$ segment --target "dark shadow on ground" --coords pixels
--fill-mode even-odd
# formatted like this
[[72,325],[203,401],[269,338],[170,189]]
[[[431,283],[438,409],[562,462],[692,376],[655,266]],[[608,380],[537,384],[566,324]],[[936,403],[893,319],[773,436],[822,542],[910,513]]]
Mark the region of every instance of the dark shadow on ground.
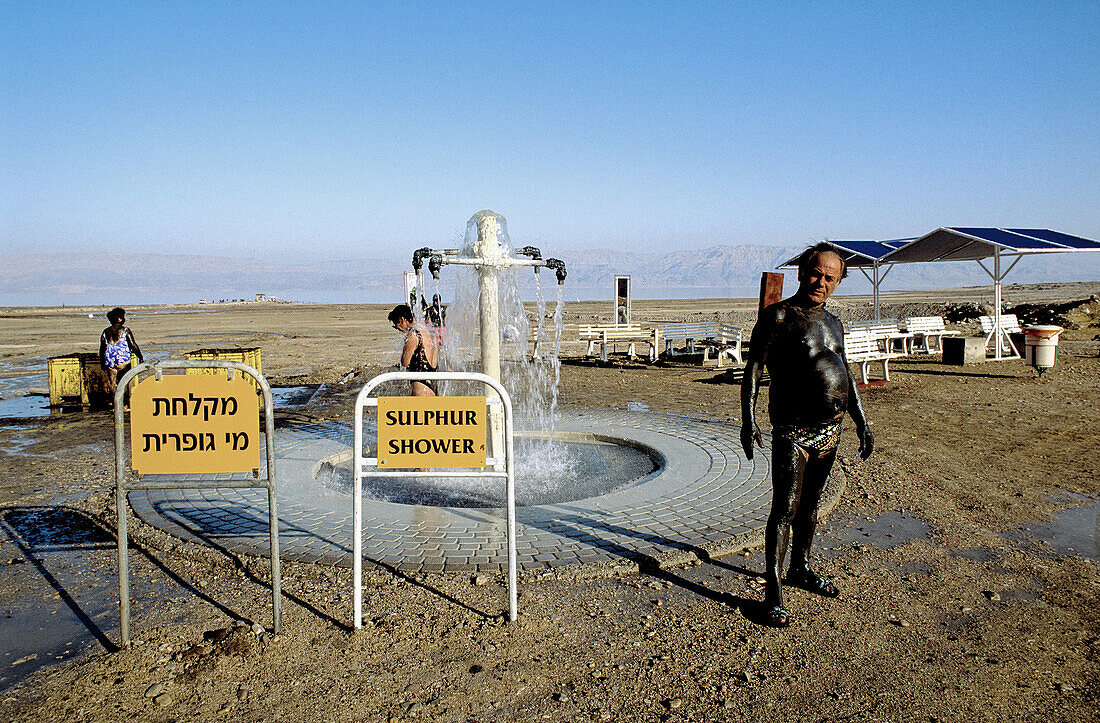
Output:
[[597,357],[564,357],[559,360],[562,366],[579,366],[603,368],[621,368],[634,369],[661,368],[663,365],[659,362],[654,364],[650,364],[636,359],[632,360],[621,356],[617,358],[610,356],[607,362],[602,361]]
[[[744,375],[744,367],[724,370],[709,378],[694,380],[698,383],[716,385],[741,385]],[[762,380],[762,386],[766,386],[768,383]]]
[[[154,503],[154,509],[162,516],[184,529],[199,542],[221,552],[249,579],[257,584],[270,590],[270,581],[261,579],[249,569],[239,554],[225,547],[218,539],[226,533],[210,531],[200,526],[193,520],[181,514],[169,514],[172,510],[165,508],[170,502]],[[266,516],[258,517],[260,510],[240,505],[219,508],[232,510],[235,516],[233,536],[237,537],[248,532],[266,539],[269,535],[269,525]],[[422,588],[440,598],[488,619],[493,615],[469,606],[439,589],[407,575],[388,563],[364,556],[364,564],[386,570],[409,584]],[[309,537],[322,541],[332,548],[328,555],[351,555],[354,551],[347,546],[322,537],[311,531],[281,519],[279,523],[279,536]],[[282,597],[335,626],[347,631],[353,630],[353,625],[339,620],[298,596],[283,590]]]
[[895,368],[892,372],[896,375],[912,374],[923,375],[964,377],[994,379],[1012,379],[1025,378],[1018,374],[999,374],[987,372],[968,371],[963,367],[944,365],[939,368],[933,367],[915,368],[908,366]]
[[[239,555],[226,547],[217,540],[219,536],[199,526],[191,519],[181,514],[169,515],[162,505],[170,505],[169,501],[154,504],[154,509],[167,519],[171,519],[201,543],[221,553],[233,563],[236,569],[252,582],[270,591],[272,581],[262,579],[254,573]],[[231,507],[239,524],[234,530],[233,536],[239,536],[247,531],[263,537],[269,536],[269,523],[265,514],[262,518],[252,513],[250,508],[238,505]],[[351,628],[298,596],[283,590],[281,596],[318,617],[346,630]],[[279,536],[289,533],[295,536],[320,538],[314,533],[299,527],[287,524],[285,520],[279,520]],[[322,540],[344,553],[350,552],[348,548],[328,540]],[[266,557],[270,558],[270,551]]]
[[761,573],[714,558],[704,549],[692,544],[649,533],[644,533],[604,521],[594,520],[582,514],[576,514],[552,520],[530,520],[524,523],[538,527],[553,534],[562,534],[569,529],[585,533],[580,535],[565,535],[572,538],[609,552],[614,555],[638,564],[640,573],[682,588],[699,596],[736,609],[751,622],[764,624],[765,617],[761,602],[729,593],[714,590],[673,571],[662,568],[656,558],[600,537],[595,533],[604,532],[643,540],[649,543],[661,545],[671,550],[691,552],[702,562],[745,577],[756,577]]
[[387,571],[394,576],[403,580],[407,583],[422,589],[447,601],[456,606],[487,619],[495,617],[490,613],[475,608],[440,590],[412,576],[401,571],[392,565],[370,558],[364,558],[365,563]]
[[117,545],[114,535],[84,512],[65,506],[0,507],[0,526],[80,622],[106,651],[114,652],[119,649],[81,606],[70,591],[51,573],[42,557],[44,553],[108,550]]

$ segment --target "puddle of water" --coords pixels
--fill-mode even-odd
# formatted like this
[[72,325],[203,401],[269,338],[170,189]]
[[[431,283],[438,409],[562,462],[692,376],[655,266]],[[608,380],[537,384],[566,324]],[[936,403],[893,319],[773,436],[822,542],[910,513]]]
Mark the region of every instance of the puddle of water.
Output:
[[60,507],[13,507],[0,511],[0,527],[13,544],[4,545],[5,557],[21,561],[10,573],[18,591],[6,604],[6,614],[3,624],[4,649],[0,657],[0,691],[19,682],[39,668],[75,657],[84,651],[90,643],[104,635],[103,627],[117,623],[117,595],[111,577],[89,572],[88,557],[108,558],[115,542],[109,533],[81,513]]
[[35,454],[23,451],[35,442],[37,438],[33,435],[24,435],[32,428],[21,426],[8,426],[3,428],[5,432],[10,431],[15,433],[6,439],[5,444],[4,453],[12,456],[37,457],[52,457],[55,455],[49,454]]
[[820,533],[820,544],[816,545],[824,557],[832,557],[853,544],[871,546],[881,549],[890,549],[915,540],[931,540],[931,532],[929,526],[922,520],[908,512],[901,510],[894,510],[880,515],[872,519],[847,515],[840,518],[830,518],[826,528]]
[[[0,537],[8,538],[3,547],[4,561],[19,559],[5,571],[9,593],[6,597],[0,635],[4,641],[0,653],[0,692],[11,687],[41,668],[77,657],[89,651],[111,650],[117,642],[119,621],[116,544],[112,533],[80,511],[60,505],[0,508]],[[149,605],[162,605],[194,596],[155,571],[152,575],[137,574],[149,564],[137,553],[131,550],[131,593],[135,600],[133,616],[137,621]]]
[[48,416],[50,412],[49,397],[40,395],[22,395],[0,399],[0,417],[9,418],[20,418]]
[[1018,548],[1025,548],[1038,541],[1046,543],[1053,554],[1065,556],[1075,556],[1094,561],[1100,561],[1100,500],[1091,497],[1074,495],[1075,499],[1087,503],[1061,511],[1050,522],[1036,522],[1025,525],[1005,536],[1016,543]]
[[298,386],[274,386],[271,388],[273,399],[273,404],[275,408],[283,408],[287,407],[300,406],[308,403],[319,389],[319,385],[302,385]]

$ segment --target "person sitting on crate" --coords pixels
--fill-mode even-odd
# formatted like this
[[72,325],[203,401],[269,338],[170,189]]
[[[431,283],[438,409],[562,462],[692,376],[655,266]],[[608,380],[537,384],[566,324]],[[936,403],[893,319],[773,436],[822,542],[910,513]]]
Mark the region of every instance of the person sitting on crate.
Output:
[[130,329],[125,326],[125,310],[117,306],[106,314],[111,324],[101,334],[99,353],[102,367],[108,374],[108,390],[112,400],[117,386],[117,382],[120,372],[124,374],[126,369],[131,365],[132,357],[136,357],[139,363],[143,362],[143,356]]

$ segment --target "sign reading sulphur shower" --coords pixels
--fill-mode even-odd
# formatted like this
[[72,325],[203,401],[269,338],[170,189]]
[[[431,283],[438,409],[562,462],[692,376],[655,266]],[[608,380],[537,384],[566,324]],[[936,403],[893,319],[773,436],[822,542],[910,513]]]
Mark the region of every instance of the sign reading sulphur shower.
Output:
[[231,382],[223,373],[219,375],[163,375],[160,381],[149,375],[132,386],[130,398],[130,417],[132,468],[142,474],[232,473],[259,470],[260,463],[259,403],[255,388],[242,373]]
[[378,467],[383,468],[471,468],[484,467],[486,463],[486,397],[378,397]]

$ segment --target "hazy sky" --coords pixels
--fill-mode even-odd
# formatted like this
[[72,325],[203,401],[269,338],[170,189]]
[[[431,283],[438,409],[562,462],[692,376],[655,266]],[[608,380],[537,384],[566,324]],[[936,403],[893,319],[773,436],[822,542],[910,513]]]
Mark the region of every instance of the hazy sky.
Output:
[[473,213],[486,207],[507,216],[513,241],[541,245],[546,253],[601,247],[662,251],[733,243],[796,244],[819,238],[891,238],[921,234],[941,225],[1043,226],[1100,239],[1100,2],[893,3],[637,2],[292,2],[10,2],[0,3],[0,236],[3,253],[80,250],[206,253],[242,257],[359,258],[451,243]]

